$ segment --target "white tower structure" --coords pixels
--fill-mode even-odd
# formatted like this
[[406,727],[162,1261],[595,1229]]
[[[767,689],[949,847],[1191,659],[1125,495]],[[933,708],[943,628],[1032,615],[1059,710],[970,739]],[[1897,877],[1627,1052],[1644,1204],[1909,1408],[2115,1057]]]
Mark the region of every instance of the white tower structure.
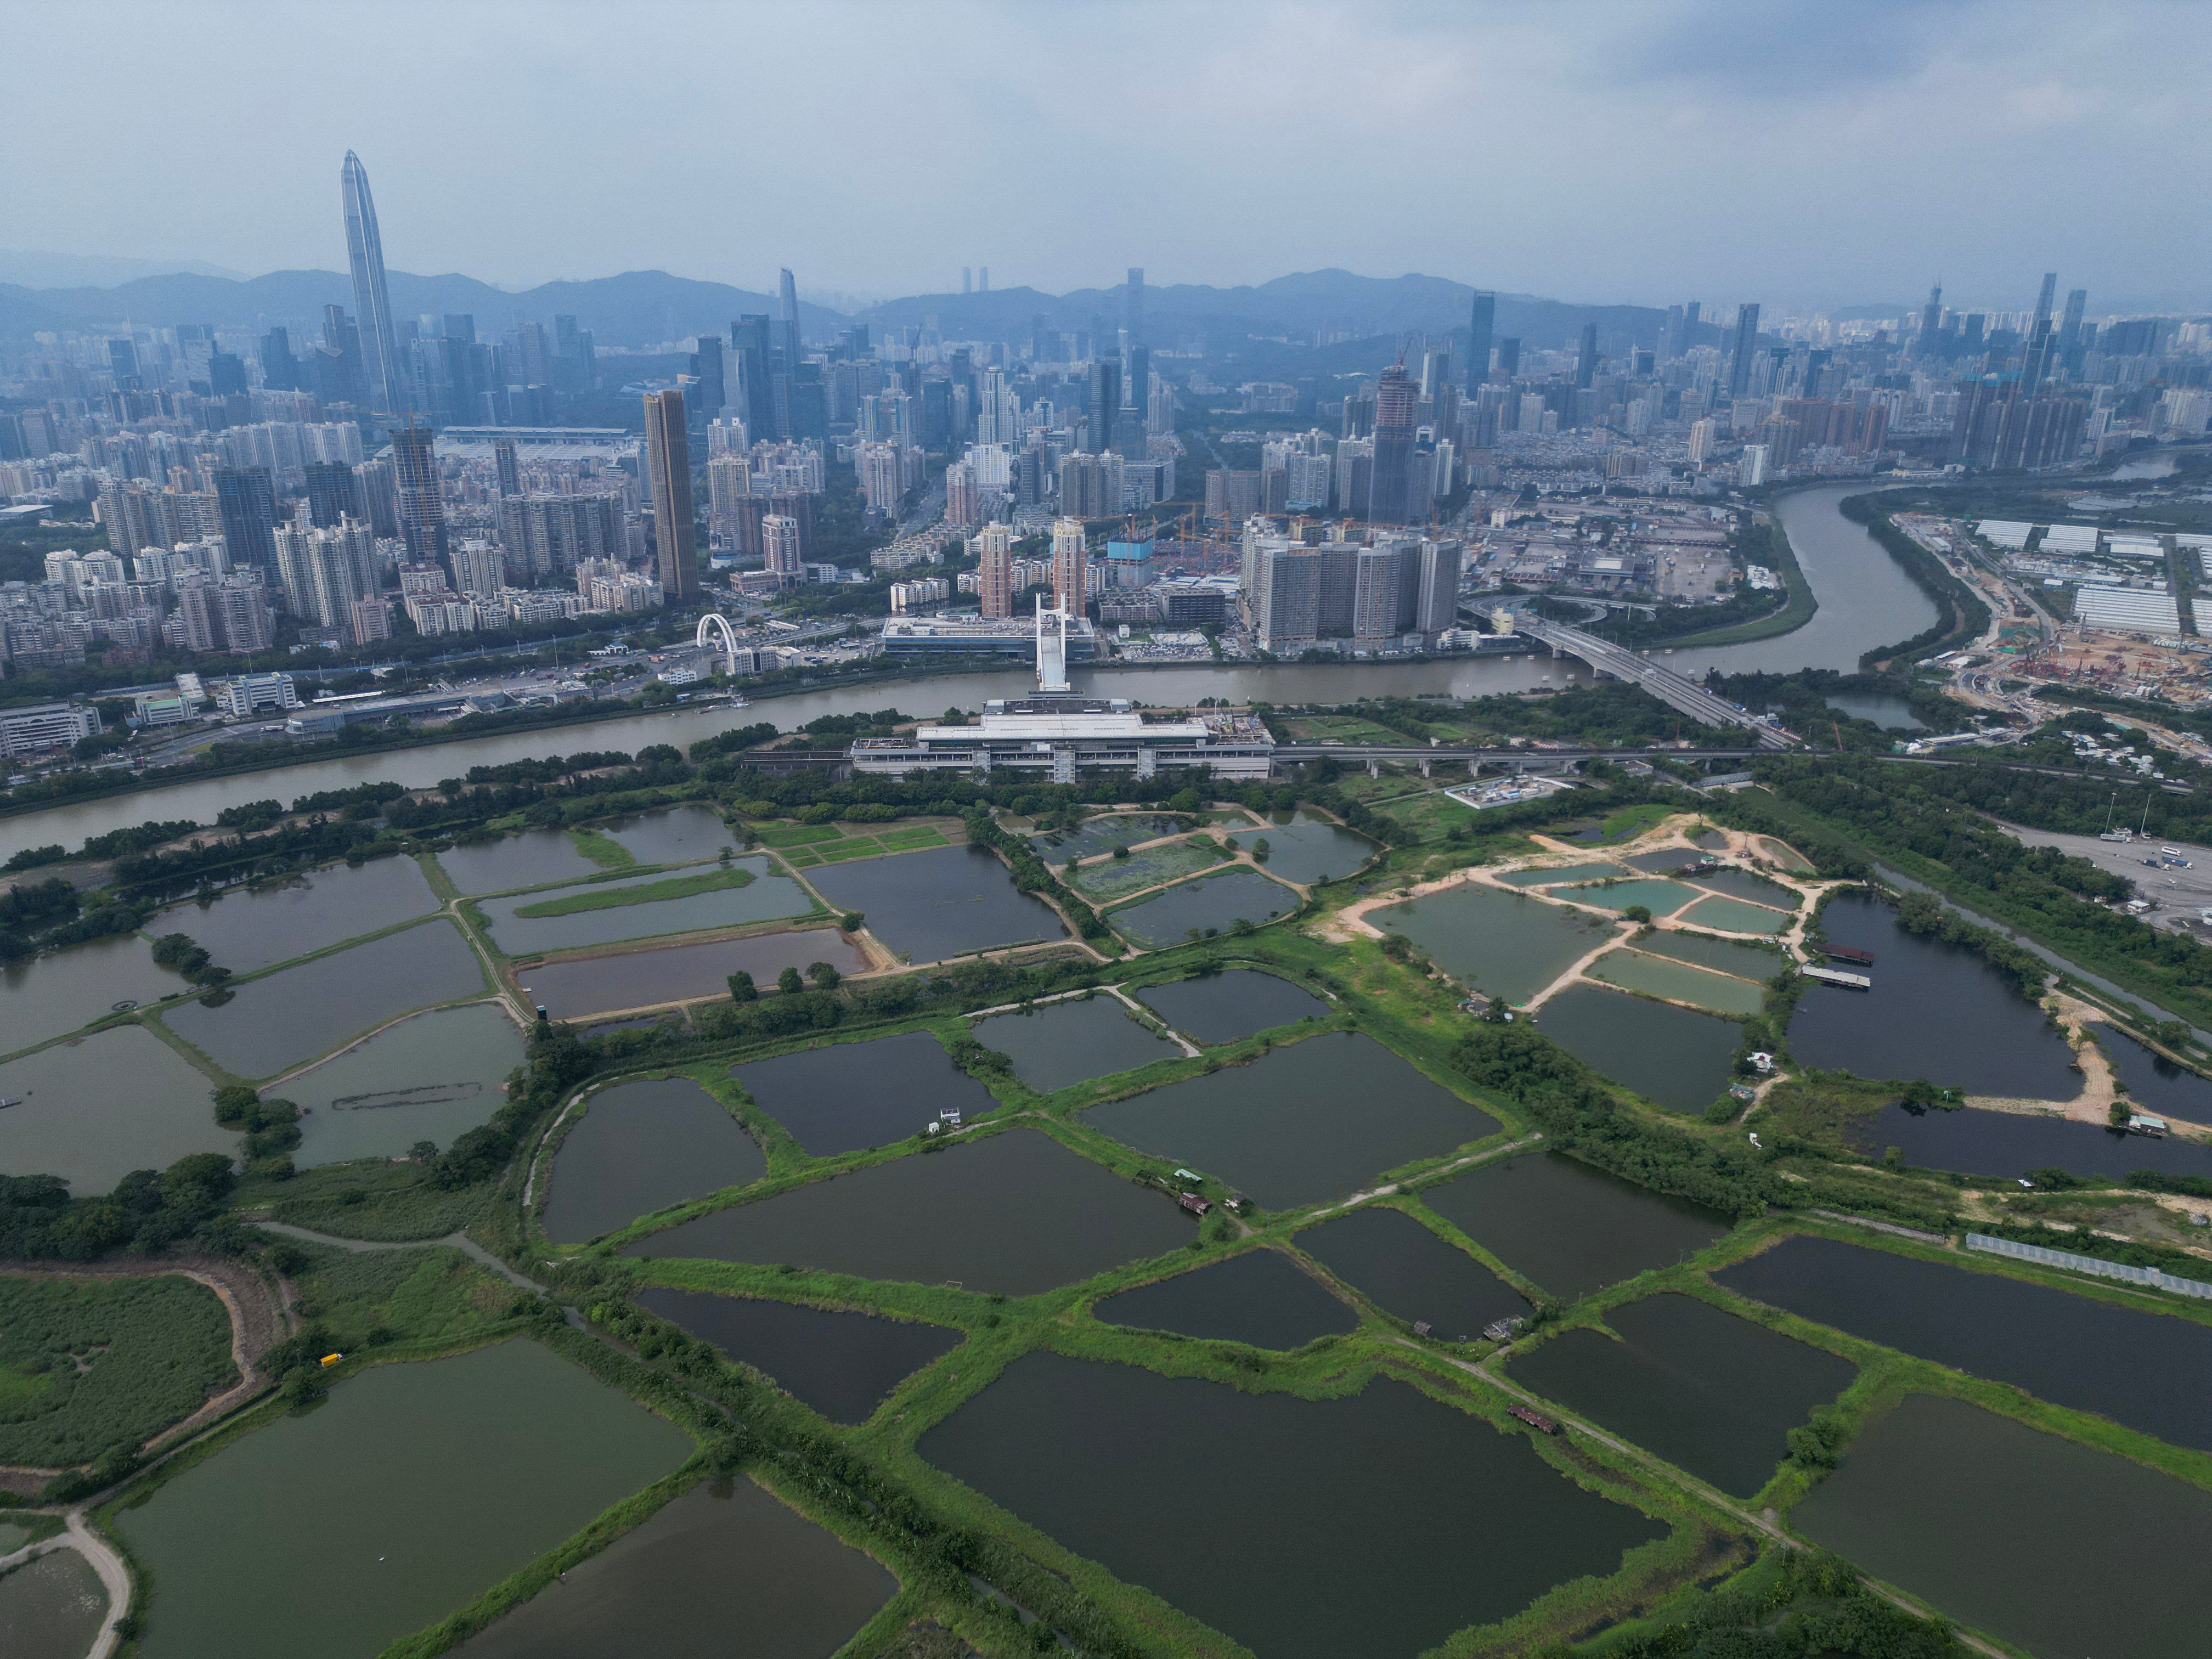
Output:
[[1066,611],[1047,608],[1041,594],[1036,600],[1036,665],[1039,692],[1047,695],[1068,693],[1070,690],[1066,678],[1066,628],[1070,618]]

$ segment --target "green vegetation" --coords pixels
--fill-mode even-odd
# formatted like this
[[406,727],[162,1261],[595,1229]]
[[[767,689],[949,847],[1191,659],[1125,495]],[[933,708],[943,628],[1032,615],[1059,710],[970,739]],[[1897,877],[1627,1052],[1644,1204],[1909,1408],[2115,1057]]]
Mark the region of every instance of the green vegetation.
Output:
[[[1966,1650],[1948,1626],[1893,1606],[1863,1586],[1849,1564],[1825,1552],[1775,1549],[1738,1579],[1711,1593],[1675,1598],[1683,1605],[1603,1636],[1578,1651],[1597,1659],[1795,1659],[1809,1654],[1830,1659],[1946,1659]],[[1540,1659],[1565,1655],[1565,1647],[1546,1650]]]
[[230,1321],[219,1298],[205,1286],[177,1274],[143,1278],[30,1278],[0,1273],[0,1462],[52,1468],[89,1463],[114,1450],[134,1450],[238,1379],[232,1359]]
[[294,1280],[299,1292],[295,1312],[326,1336],[330,1347],[343,1351],[377,1347],[397,1340],[441,1341],[475,1335],[499,1321],[514,1300],[514,1288],[455,1249],[441,1247],[351,1251],[329,1246],[281,1240],[269,1248],[269,1261]]
[[1170,842],[1124,854],[1118,848],[1115,855],[1074,866],[1068,878],[1079,890],[1103,902],[1218,866],[1219,860],[1211,839],[1199,838]]
[[628,848],[602,831],[587,827],[568,830],[569,837],[580,854],[604,869],[619,870],[635,867],[636,860]]
[[732,868],[714,870],[674,876],[638,885],[616,888],[592,887],[523,905],[514,913],[520,919],[538,919],[690,897],[708,892],[747,886],[756,878],[750,871]]
[[923,824],[866,834],[842,832],[828,826],[769,833],[807,836],[808,841],[785,848],[777,842],[780,854],[791,867],[797,869],[956,844],[953,839],[935,825]]

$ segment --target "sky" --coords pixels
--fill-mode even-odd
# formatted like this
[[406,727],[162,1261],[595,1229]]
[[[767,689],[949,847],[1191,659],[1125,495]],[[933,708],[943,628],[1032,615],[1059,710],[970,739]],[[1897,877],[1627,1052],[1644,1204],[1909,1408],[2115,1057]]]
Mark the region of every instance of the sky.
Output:
[[345,265],[337,175],[349,147],[370,170],[389,264],[418,273],[461,272],[511,287],[651,267],[769,292],[786,264],[807,290],[879,297],[957,289],[961,266],[989,266],[994,287],[1103,287],[1139,264],[1153,283],[1243,283],[1330,265],[1385,277],[1413,271],[1579,302],[1761,300],[1773,309],[1921,300],[1936,276],[1958,305],[2027,308],[2044,270],[2091,291],[2090,311],[2208,304],[2204,207],[2212,173],[2200,94],[2212,14],[2203,0],[1639,0],[1246,4],[1237,0],[717,3],[379,0],[378,5],[0,0],[0,54],[10,60],[0,242],[14,248],[204,263],[247,271]]

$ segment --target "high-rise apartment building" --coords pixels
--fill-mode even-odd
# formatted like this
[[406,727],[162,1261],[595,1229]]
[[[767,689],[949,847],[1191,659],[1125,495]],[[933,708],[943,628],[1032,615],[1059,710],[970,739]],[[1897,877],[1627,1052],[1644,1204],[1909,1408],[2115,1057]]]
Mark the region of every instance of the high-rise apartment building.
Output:
[[365,167],[349,149],[342,166],[342,199],[352,281],[363,349],[366,391],[378,410],[391,415],[401,412],[410,402],[395,323],[390,304],[380,229]]
[[521,495],[522,489],[516,446],[512,440],[500,439],[494,441],[495,462],[499,495],[504,499]]
[[769,513],[762,520],[763,541],[766,570],[794,582],[801,579],[804,554],[799,522],[794,516]]
[[956,462],[946,467],[944,476],[945,499],[945,520],[949,526],[972,530],[981,521],[981,493],[974,470],[964,462]]
[[683,604],[696,599],[699,591],[691,479],[684,396],[680,390],[672,389],[644,394],[645,449],[650,477],[659,576],[665,603]]
[[441,481],[434,450],[434,436],[430,428],[410,419],[404,426],[392,429],[392,458],[399,534],[404,542],[406,562],[416,564],[443,564],[447,561],[447,529]]
[[976,539],[979,563],[979,600],[981,617],[991,619],[1010,618],[1013,614],[1013,589],[1011,531],[1004,522],[984,526]]
[[1085,607],[1087,554],[1087,538],[1082,520],[1064,516],[1055,521],[1052,533],[1051,551],[1054,607],[1075,617],[1082,614]]
[[234,568],[270,568],[275,562],[276,505],[270,473],[265,466],[218,467],[214,473],[217,506],[229,563]]
[[1401,363],[1383,369],[1376,388],[1372,467],[1365,517],[1377,523],[1405,523],[1411,514],[1413,450],[1418,385]]
[[1743,396],[1749,391],[1755,353],[1760,307],[1757,302],[1746,302],[1739,305],[1735,324],[1729,372],[1729,388],[1732,398]]

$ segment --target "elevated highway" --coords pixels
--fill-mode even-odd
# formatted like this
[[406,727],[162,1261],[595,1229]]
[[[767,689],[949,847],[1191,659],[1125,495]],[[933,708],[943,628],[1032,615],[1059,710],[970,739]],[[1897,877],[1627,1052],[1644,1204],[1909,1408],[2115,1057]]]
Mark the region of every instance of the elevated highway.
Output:
[[1796,737],[1765,720],[1753,717],[1679,673],[1627,649],[1576,629],[1521,611],[1510,614],[1514,631],[1548,647],[1554,656],[1571,654],[1600,674],[1638,684],[1660,701],[1699,723],[1717,727],[1739,727],[1748,730],[1761,750],[1783,750],[1797,746]]

